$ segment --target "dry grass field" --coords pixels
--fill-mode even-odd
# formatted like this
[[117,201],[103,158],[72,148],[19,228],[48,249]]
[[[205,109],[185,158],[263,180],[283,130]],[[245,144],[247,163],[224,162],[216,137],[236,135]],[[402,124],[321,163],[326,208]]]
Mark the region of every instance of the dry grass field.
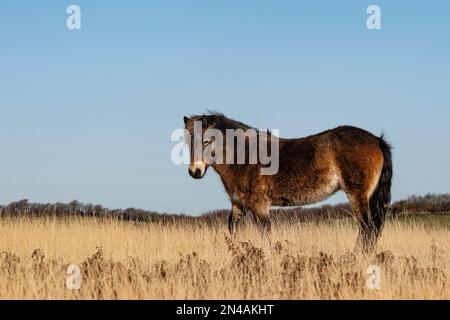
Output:
[[[250,224],[246,224],[233,242],[228,237],[226,227],[221,222],[214,225],[199,223],[163,225],[81,217],[58,218],[2,217],[0,221],[0,299],[394,299],[450,299],[450,229],[440,224],[429,224],[419,222],[391,221],[387,224],[376,253],[368,258],[353,253],[357,226],[350,220],[297,223],[276,223],[269,238],[264,237]],[[78,265],[82,273],[81,290],[66,289],[67,267],[72,264]],[[381,289],[369,290],[366,284],[368,276],[366,272],[369,265],[378,265],[381,269]]]

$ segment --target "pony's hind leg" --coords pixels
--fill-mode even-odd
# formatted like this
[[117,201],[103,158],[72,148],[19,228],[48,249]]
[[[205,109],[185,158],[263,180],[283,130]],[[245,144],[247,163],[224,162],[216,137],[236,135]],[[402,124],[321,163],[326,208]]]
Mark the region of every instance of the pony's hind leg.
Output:
[[376,229],[376,227],[372,220],[370,207],[369,204],[369,200],[363,195],[349,195],[350,202],[359,226],[359,232],[357,241],[357,245],[356,249],[360,250],[364,253],[370,253],[374,250],[379,234]]
[[266,236],[271,233],[271,223],[268,212],[267,214],[265,213],[263,214],[259,212],[255,214],[254,215],[256,224],[263,235]]

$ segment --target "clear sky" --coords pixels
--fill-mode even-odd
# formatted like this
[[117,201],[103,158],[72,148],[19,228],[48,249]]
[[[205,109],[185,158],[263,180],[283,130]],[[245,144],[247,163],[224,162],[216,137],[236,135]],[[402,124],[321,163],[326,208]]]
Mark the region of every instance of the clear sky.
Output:
[[[214,109],[259,128],[278,128],[282,137],[301,137],[343,124],[357,125],[378,134],[383,130],[394,147],[394,200],[413,194],[450,192],[450,1],[266,1],[262,0],[192,1],[38,1],[0,0],[0,204],[26,198],[35,202],[78,201],[97,203],[113,208],[135,207],[166,212],[197,214],[216,208],[228,208],[229,204],[217,175],[211,170],[203,180],[194,180],[188,175],[187,166],[174,166],[169,155],[174,144],[169,138],[173,130],[182,126],[183,115]],[[380,5],[382,29],[369,31],[366,26],[366,8],[371,4]],[[68,30],[66,9],[72,3],[81,7],[81,30]],[[331,202],[346,200],[342,195],[332,198]]]

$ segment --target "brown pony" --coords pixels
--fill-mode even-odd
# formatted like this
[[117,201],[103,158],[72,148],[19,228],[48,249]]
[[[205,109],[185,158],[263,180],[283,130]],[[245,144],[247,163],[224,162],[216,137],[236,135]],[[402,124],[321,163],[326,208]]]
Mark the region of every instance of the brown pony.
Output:
[[[279,171],[273,175],[262,175],[260,171],[261,163],[251,164],[210,163],[215,171],[219,174],[231,201],[232,208],[229,220],[229,232],[234,235],[238,222],[248,209],[252,212],[260,226],[266,230],[270,230],[269,210],[271,206],[296,206],[314,203],[324,200],[340,190],[345,192],[350,202],[355,217],[359,224],[358,244],[366,251],[373,248],[382,230],[391,195],[392,163],[390,146],[383,137],[377,137],[365,130],[349,126],[343,126],[314,135],[296,139],[282,139],[268,133],[267,138],[269,142],[274,139],[278,139],[279,151]],[[219,113],[210,113],[203,115],[194,115],[189,118],[184,117],[185,127],[191,138],[194,134],[194,123],[198,120],[201,124],[202,135],[208,129],[215,129],[225,133],[226,129],[245,130],[252,128],[242,123],[230,119]],[[203,178],[209,165],[204,158],[193,161],[193,145],[190,144],[191,160],[189,170],[190,175],[197,179]],[[203,141],[203,146],[212,145],[214,149],[229,148],[228,144],[218,141]]]

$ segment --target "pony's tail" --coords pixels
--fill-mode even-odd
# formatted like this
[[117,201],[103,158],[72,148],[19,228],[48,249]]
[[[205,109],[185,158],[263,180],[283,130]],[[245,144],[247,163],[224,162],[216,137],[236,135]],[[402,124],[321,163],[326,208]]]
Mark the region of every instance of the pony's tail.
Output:
[[392,161],[392,148],[390,144],[386,141],[383,135],[380,136],[379,142],[382,153],[383,153],[384,161],[382,170],[377,187],[372,196],[370,200],[370,207],[375,236],[378,237],[383,229],[385,218],[390,204],[391,198],[391,188],[393,172]]

